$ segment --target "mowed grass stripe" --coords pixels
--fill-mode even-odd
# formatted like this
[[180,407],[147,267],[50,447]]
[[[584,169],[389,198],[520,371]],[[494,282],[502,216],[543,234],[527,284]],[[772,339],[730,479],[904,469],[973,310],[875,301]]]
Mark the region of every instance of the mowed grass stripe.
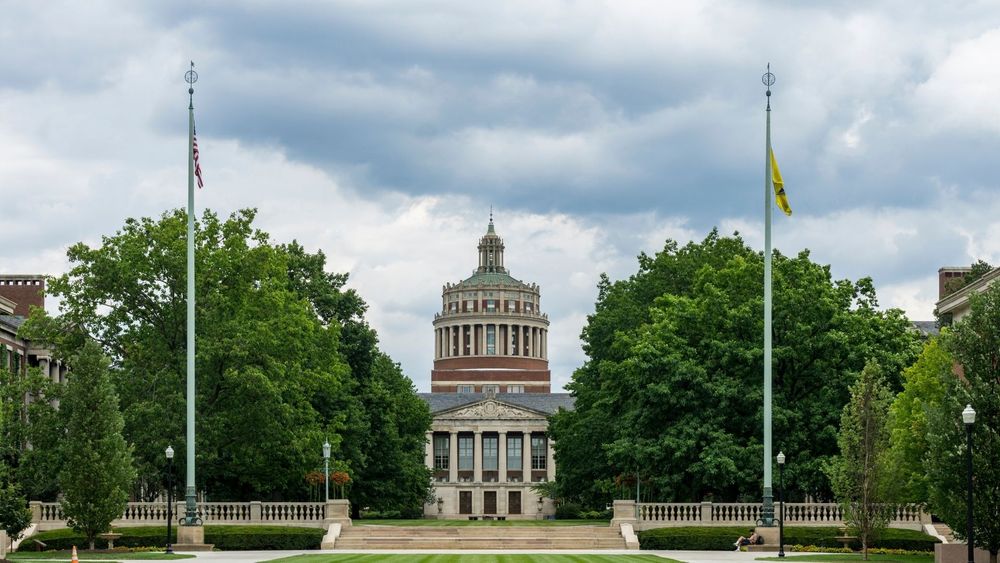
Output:
[[513,554],[341,554],[303,555],[271,560],[274,563],[427,563],[637,563],[641,562],[680,563],[673,560],[652,555],[548,554],[535,554],[515,553]]

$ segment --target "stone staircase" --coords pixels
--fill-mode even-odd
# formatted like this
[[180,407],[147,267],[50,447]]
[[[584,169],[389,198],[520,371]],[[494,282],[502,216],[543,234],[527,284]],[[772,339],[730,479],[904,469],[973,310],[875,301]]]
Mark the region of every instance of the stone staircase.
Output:
[[496,549],[626,549],[625,541],[617,530],[606,525],[602,526],[397,526],[359,525],[343,529],[335,544],[335,549]]
[[936,522],[931,524],[937,533],[937,535],[944,538],[945,543],[956,543],[956,540],[954,536],[950,527],[946,524],[942,522]]

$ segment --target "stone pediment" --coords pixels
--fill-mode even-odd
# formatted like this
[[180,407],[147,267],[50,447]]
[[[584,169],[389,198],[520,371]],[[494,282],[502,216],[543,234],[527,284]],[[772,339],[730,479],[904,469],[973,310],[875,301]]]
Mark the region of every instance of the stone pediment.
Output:
[[440,419],[463,419],[470,420],[489,419],[512,420],[546,419],[546,414],[521,407],[514,406],[492,399],[488,399],[475,403],[461,406],[451,410],[439,413],[434,417]]

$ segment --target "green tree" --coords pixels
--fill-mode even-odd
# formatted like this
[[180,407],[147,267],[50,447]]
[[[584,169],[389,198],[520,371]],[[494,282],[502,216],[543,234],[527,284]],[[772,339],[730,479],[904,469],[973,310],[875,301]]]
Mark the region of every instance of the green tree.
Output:
[[[196,224],[197,487],[213,497],[230,500],[307,499],[311,491],[305,475],[322,467],[321,445],[326,438],[333,444],[333,457],[347,465],[353,479],[352,494],[362,495],[368,486],[382,489],[377,499],[392,504],[424,495],[425,482],[415,492],[412,472],[378,473],[379,464],[398,461],[390,455],[422,460],[424,433],[429,426],[429,415],[402,372],[377,349],[377,337],[364,320],[366,305],[354,290],[344,288],[348,276],[326,272],[323,252],[311,254],[296,242],[280,246],[253,225],[255,210],[242,210],[223,220],[207,210]],[[126,438],[134,445],[139,478],[132,493],[150,500],[159,494],[165,468],[163,450],[171,443],[178,453],[177,467],[185,465],[186,214],[178,209],[157,219],[128,219],[123,228],[94,247],[80,243],[69,248],[70,272],[49,282],[49,292],[62,300],[60,317],[33,316],[26,327],[66,356],[81,347],[84,333],[97,339],[113,361],[112,377],[123,400]]]
[[[640,474],[650,498],[678,501],[700,501],[709,496],[727,500],[760,498],[762,473],[763,255],[750,249],[739,236],[721,237],[714,230],[704,241],[680,246],[670,240],[656,256],[640,255],[638,273],[615,283],[603,275],[598,285],[598,300],[581,337],[588,358],[568,386],[575,397],[575,410],[556,413],[551,421],[563,497],[592,506],[602,506],[615,489],[616,476]],[[832,493],[823,468],[835,454],[840,414],[849,397],[848,387],[869,357],[877,360],[889,374],[897,374],[915,358],[920,342],[899,310],[880,311],[871,279],[833,281],[829,267],[813,263],[805,250],[793,258],[774,253],[773,425],[776,447],[802,461],[789,465],[785,474],[787,498],[830,498]],[[898,377],[890,383],[898,389]]]
[[829,469],[834,492],[844,507],[845,521],[861,541],[863,558],[868,560],[868,549],[888,524],[893,508],[888,501],[889,478],[888,455],[890,435],[886,422],[892,401],[892,395],[882,376],[880,367],[874,362],[869,362],[862,371],[857,381],[851,386],[849,403],[844,407],[838,439],[841,455],[830,462]]
[[59,483],[64,496],[61,506],[71,528],[85,535],[92,550],[96,535],[109,530],[111,521],[123,514],[135,476],[135,470],[132,464],[132,452],[122,435],[124,424],[118,408],[118,398],[108,372],[109,363],[96,343],[87,343],[74,358],[64,400],[61,405],[61,412],[66,420],[66,438],[61,452],[66,462],[59,476]]
[[1000,544],[1000,452],[1000,284],[993,283],[984,293],[969,295],[970,312],[943,335],[943,344],[960,367],[961,377],[945,378],[945,391],[939,408],[930,413],[926,465],[931,509],[961,537],[967,537],[966,508],[966,430],[960,416],[966,404],[971,404],[977,413],[973,426],[974,444],[973,466],[974,476],[974,544],[990,552],[991,563],[996,563]]
[[409,515],[419,515],[431,491],[430,472],[424,461],[425,432],[430,428],[431,418],[427,405],[416,394],[412,382],[404,376],[399,366],[378,349],[378,337],[363,318],[367,306],[354,290],[344,288],[347,275],[325,272],[325,256],[321,251],[314,254],[307,253],[296,241],[281,247],[289,257],[288,270],[291,288],[309,301],[315,315],[326,325],[337,325],[340,329],[340,346],[356,383],[354,393],[360,404],[350,426],[345,430],[341,453],[351,470],[350,498],[354,516],[359,517],[362,506],[384,511],[397,511]]
[[952,371],[953,359],[937,337],[926,342],[918,361],[903,371],[903,391],[896,396],[890,410],[891,445],[890,454],[894,488],[893,495],[898,502],[928,503],[928,484],[924,463],[928,450],[928,414],[939,410],[948,379],[955,379]]
[[11,542],[17,540],[23,531],[31,525],[31,514],[26,499],[15,482],[10,481],[10,469],[0,463],[0,530],[5,530]]
[[[56,476],[61,468],[58,446],[64,434],[64,426],[55,406],[63,388],[43,376],[38,368],[15,371],[0,367],[0,459],[0,463],[10,468],[11,478],[26,495],[35,500],[54,500],[58,492]],[[5,346],[0,349],[0,366],[5,366],[4,355],[8,353]]]

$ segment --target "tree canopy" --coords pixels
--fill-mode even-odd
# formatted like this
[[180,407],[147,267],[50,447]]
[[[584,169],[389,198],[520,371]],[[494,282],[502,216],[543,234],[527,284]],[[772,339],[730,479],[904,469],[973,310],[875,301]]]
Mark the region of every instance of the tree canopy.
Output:
[[[321,445],[327,438],[333,446],[333,457],[349,470],[359,492],[372,477],[389,479],[379,485],[388,492],[379,500],[392,505],[424,496],[430,479],[418,482],[410,476],[372,474],[371,447],[384,441],[397,445],[396,456],[423,460],[423,438],[431,418],[401,371],[377,349],[377,337],[364,321],[365,302],[353,291],[344,288],[348,275],[326,273],[324,253],[309,254],[299,243],[274,244],[267,233],[253,227],[255,210],[242,210],[223,220],[207,209],[195,226],[196,263],[197,487],[213,498],[232,500],[304,499],[310,492],[304,475],[322,467]],[[69,249],[70,272],[49,281],[49,293],[61,300],[61,315],[53,320],[38,312],[25,327],[36,338],[50,341],[60,355],[71,355],[88,337],[97,340],[112,361],[112,377],[120,395],[128,443],[134,444],[138,478],[134,494],[147,499],[158,494],[164,481],[164,448],[174,446],[179,468],[185,466],[186,212],[174,209],[158,218],[128,219],[123,228],[94,247],[79,242]],[[377,380],[394,394],[391,402],[381,398],[385,392],[370,383]],[[384,410],[375,413],[369,409],[377,400]]]
[[943,334],[943,343],[960,368],[960,377],[942,377],[943,391],[939,408],[929,411],[925,464],[931,509],[961,537],[967,537],[966,508],[966,433],[961,414],[966,405],[972,405],[977,414],[973,425],[974,523],[974,542],[976,546],[988,550],[994,563],[1000,550],[1000,460],[1000,284],[994,283],[982,293],[969,295],[970,312]]
[[[560,472],[561,494],[594,505],[606,502],[624,477],[638,475],[650,498],[667,501],[700,501],[709,497],[725,500],[760,499],[762,483],[763,323],[763,255],[750,249],[738,235],[723,237],[713,230],[703,241],[680,246],[670,239],[656,255],[640,254],[638,273],[617,283],[601,276],[595,309],[581,335],[588,361],[574,373],[569,388],[575,397],[575,410],[554,415],[551,425]],[[883,366],[893,388],[899,389],[899,372],[912,361],[919,349],[919,339],[900,310],[880,311],[871,279],[833,280],[828,266],[817,265],[805,250],[793,258],[774,253],[773,312],[774,446],[789,455],[785,474],[786,498],[831,497],[830,484],[822,469],[836,452],[841,411],[849,396],[848,389],[869,358]]]

